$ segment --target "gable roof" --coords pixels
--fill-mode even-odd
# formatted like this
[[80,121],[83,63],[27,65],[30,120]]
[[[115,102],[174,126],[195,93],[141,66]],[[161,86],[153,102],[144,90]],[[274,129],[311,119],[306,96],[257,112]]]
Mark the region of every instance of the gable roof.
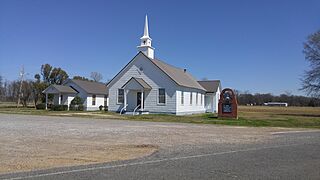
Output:
[[131,81],[133,80],[137,82],[142,88],[147,89],[152,89],[152,88],[148,83],[147,85],[147,81],[146,83],[142,78],[137,78],[133,77],[129,79],[122,87],[123,88]]
[[143,52],[139,51],[140,52],[120,70],[107,84],[108,87],[116,78],[122,72],[132,63],[139,54],[141,54],[149,60],[165,74],[178,85],[180,86],[198,89],[205,91],[206,91],[196,80],[192,75],[187,72],[184,72],[184,70],[180,68],[178,68],[163,62],[163,61],[156,59],[152,59],[145,55]]
[[106,95],[108,94],[107,87],[105,84],[99,82],[87,81],[81,80],[69,79],[66,83],[69,81],[73,82],[74,83],[84,90],[86,92],[89,94],[101,94]]
[[219,86],[221,90],[221,84],[220,80],[205,80],[203,81],[198,81],[199,84],[204,88],[205,88],[208,93],[213,93],[217,92]]
[[164,62],[160,60],[156,59],[150,59],[152,62],[166,74],[174,81],[179,85],[181,86],[198,89],[206,91],[207,90],[203,88],[192,75],[183,69],[175,67]]
[[42,92],[45,93],[49,90],[49,89],[53,87],[55,89],[60,93],[65,93],[76,94],[77,92],[73,89],[71,87],[62,85],[58,85],[54,84],[55,85],[51,85]]

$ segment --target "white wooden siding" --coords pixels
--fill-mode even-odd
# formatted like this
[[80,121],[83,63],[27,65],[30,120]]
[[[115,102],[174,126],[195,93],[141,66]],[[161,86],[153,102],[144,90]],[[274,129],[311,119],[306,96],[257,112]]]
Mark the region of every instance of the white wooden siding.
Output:
[[67,86],[71,86],[79,92],[77,95],[78,96],[84,101],[83,103],[85,111],[86,110],[99,110],[99,106],[102,105],[103,107],[105,103],[104,99],[104,95],[100,95],[96,94],[96,105],[92,105],[92,94],[89,94],[76,84],[71,81],[69,81],[65,84]]
[[[191,88],[181,88],[181,90],[177,90],[176,93],[176,99],[177,109],[176,114],[179,115],[191,114],[200,113],[204,113],[205,111],[204,103],[201,104],[201,98],[203,97],[204,91],[199,90]],[[184,104],[181,104],[181,98],[182,90],[184,93]],[[196,96],[198,92],[198,104],[196,104]],[[190,94],[192,94],[192,104],[190,104]]]
[[[120,111],[124,104],[117,104],[117,90],[123,86],[131,77],[141,78],[153,88],[149,91],[144,92],[145,99],[144,104],[144,110],[148,111],[152,113],[176,113],[176,90],[179,86],[174,82],[148,59],[143,55],[139,54],[126,68],[123,72],[118,75],[109,85],[109,111]],[[166,94],[166,103],[163,105],[158,104],[158,88],[165,88]],[[129,99],[130,92],[127,96],[127,101]],[[137,96],[132,96],[134,97],[130,97],[134,100]],[[138,70],[142,67],[143,71]]]
[[96,101],[95,105],[92,105],[92,94],[88,94],[88,98],[87,96],[86,100],[87,98],[86,103],[87,103],[86,106],[86,110],[99,110],[99,106],[102,106],[100,105],[104,106],[104,95],[96,95]]

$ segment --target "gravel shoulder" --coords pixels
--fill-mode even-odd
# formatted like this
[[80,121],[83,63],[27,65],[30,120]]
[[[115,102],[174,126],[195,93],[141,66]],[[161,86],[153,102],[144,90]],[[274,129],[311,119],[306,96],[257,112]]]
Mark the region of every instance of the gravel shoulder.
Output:
[[150,155],[158,151],[170,151],[174,152],[185,151],[197,147],[228,145],[249,145],[255,143],[273,141],[275,136],[271,135],[277,132],[297,131],[297,129],[279,128],[264,128],[238,127],[196,124],[133,121],[64,117],[17,115],[0,114],[0,173],[7,173],[43,169],[66,166],[83,165],[138,158]]

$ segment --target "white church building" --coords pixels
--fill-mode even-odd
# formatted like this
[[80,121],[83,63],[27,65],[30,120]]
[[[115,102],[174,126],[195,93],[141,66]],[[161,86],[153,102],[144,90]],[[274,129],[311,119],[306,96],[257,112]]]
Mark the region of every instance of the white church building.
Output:
[[157,59],[154,54],[155,49],[152,46],[152,40],[149,35],[148,24],[148,20],[146,16],[143,36],[140,38],[141,42],[140,46],[138,46],[138,52],[128,64],[120,70],[120,71],[107,85],[109,101],[108,102],[108,107],[109,111],[124,113],[134,113],[138,114],[157,113],[166,113],[179,115],[212,112],[217,112],[219,96],[220,98],[221,85],[220,81],[215,80],[211,81],[198,81],[185,69],[178,68],[168,64],[164,61]]

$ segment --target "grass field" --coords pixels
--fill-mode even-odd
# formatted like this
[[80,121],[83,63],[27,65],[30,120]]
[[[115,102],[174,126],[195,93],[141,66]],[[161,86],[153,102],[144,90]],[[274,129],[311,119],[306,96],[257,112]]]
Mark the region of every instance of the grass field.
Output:
[[227,119],[219,119],[216,114],[206,113],[207,114],[190,115],[186,116],[164,115],[156,114],[135,116],[129,115],[125,116],[110,112],[96,111],[92,112],[56,111],[37,110],[33,108],[18,108],[4,103],[0,103],[0,113],[24,114],[35,115],[42,115],[63,116],[100,118],[113,119],[121,119],[141,121],[173,122],[192,123],[215,124],[228,125],[243,126],[266,127],[292,127],[315,128],[320,128],[320,108],[306,107],[276,107],[254,106],[239,106],[239,120]]

